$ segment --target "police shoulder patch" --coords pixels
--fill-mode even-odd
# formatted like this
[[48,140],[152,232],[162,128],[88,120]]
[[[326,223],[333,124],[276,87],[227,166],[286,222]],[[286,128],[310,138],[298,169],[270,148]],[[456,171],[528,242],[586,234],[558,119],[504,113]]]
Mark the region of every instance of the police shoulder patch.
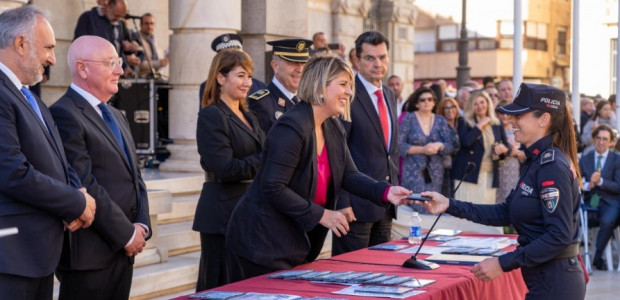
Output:
[[555,150],[553,149],[548,149],[541,155],[541,159],[540,164],[543,165],[547,163],[552,162],[555,160]]
[[255,100],[259,100],[270,94],[269,90],[267,89],[261,89],[248,96],[248,98]]
[[560,193],[558,189],[554,187],[546,187],[541,190],[540,194],[540,198],[542,202],[543,206],[547,212],[552,213],[554,212],[558,204],[560,196]]

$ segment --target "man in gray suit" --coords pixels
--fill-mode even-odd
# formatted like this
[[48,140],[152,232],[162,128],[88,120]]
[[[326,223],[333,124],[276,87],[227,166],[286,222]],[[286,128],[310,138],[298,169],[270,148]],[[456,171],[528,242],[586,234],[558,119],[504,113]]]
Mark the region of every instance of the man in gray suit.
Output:
[[122,62],[111,43],[102,38],[94,36],[82,36],[74,41],[69,49],[67,60],[74,80],[66,93],[50,109],[58,127],[64,145],[66,156],[90,194],[94,196],[98,207],[95,224],[91,228],[68,235],[57,272],[60,282],[59,299],[128,299],[132,277],[134,256],[141,252],[150,234],[150,223],[146,190],[137,163],[136,152],[127,121],[120,111],[106,104],[118,90],[118,79],[123,74]]
[[64,227],[73,230],[89,226],[93,221],[96,206],[94,199],[83,191],[77,189],[82,187],[79,179],[68,165],[56,126],[45,104],[28,90],[28,85],[36,84],[42,79],[44,66],[55,65],[54,47],[55,43],[54,33],[43,12],[32,6],[25,6],[8,10],[0,14],[0,228],[18,227],[18,235],[0,238],[0,299],[52,299],[53,289],[53,273],[61,255]]

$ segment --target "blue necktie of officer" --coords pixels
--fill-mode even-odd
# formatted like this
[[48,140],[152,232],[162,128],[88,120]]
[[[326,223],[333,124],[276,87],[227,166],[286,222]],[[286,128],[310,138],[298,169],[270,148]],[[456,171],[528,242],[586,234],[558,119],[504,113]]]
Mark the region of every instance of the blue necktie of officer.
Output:
[[31,92],[26,86],[22,86],[20,90],[25,97],[32,108],[43,123],[47,126],[42,116],[42,114],[38,105],[35,98]]
[[129,158],[126,147],[121,134],[120,129],[116,120],[109,109],[106,103],[101,103],[97,105],[100,109],[104,120],[115,137],[124,154],[127,161],[130,161]]
[[[591,207],[596,208],[599,206],[600,198],[598,194],[599,193],[595,193],[591,195],[590,204]],[[603,156],[602,155],[598,155],[597,157],[595,171],[596,172],[600,171],[602,166],[602,160]],[[590,189],[594,188],[595,187],[590,187]]]

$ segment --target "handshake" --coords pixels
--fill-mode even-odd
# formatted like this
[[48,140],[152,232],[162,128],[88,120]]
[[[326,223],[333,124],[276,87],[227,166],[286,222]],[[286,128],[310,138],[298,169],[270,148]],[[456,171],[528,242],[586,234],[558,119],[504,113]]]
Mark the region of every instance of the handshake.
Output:
[[86,202],[86,206],[82,215],[78,218],[69,223],[64,222],[65,228],[70,231],[73,232],[81,228],[86,228],[90,226],[93,222],[95,217],[96,205],[94,198],[88,194],[85,188],[78,189],[84,194]]

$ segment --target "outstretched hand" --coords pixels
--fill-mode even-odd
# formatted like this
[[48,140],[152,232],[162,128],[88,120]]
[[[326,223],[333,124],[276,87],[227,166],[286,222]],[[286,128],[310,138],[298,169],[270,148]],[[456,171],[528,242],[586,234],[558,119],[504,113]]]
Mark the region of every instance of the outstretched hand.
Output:
[[391,186],[389,189],[387,196],[387,200],[391,203],[395,205],[412,204],[413,202],[412,200],[408,200],[406,197],[413,193],[409,190],[401,186]]
[[433,214],[437,214],[442,213],[449,207],[449,199],[439,193],[435,192],[424,192],[420,194],[423,196],[427,196],[433,198],[429,201],[416,201],[416,204],[420,204],[424,206],[427,210],[429,212]]

